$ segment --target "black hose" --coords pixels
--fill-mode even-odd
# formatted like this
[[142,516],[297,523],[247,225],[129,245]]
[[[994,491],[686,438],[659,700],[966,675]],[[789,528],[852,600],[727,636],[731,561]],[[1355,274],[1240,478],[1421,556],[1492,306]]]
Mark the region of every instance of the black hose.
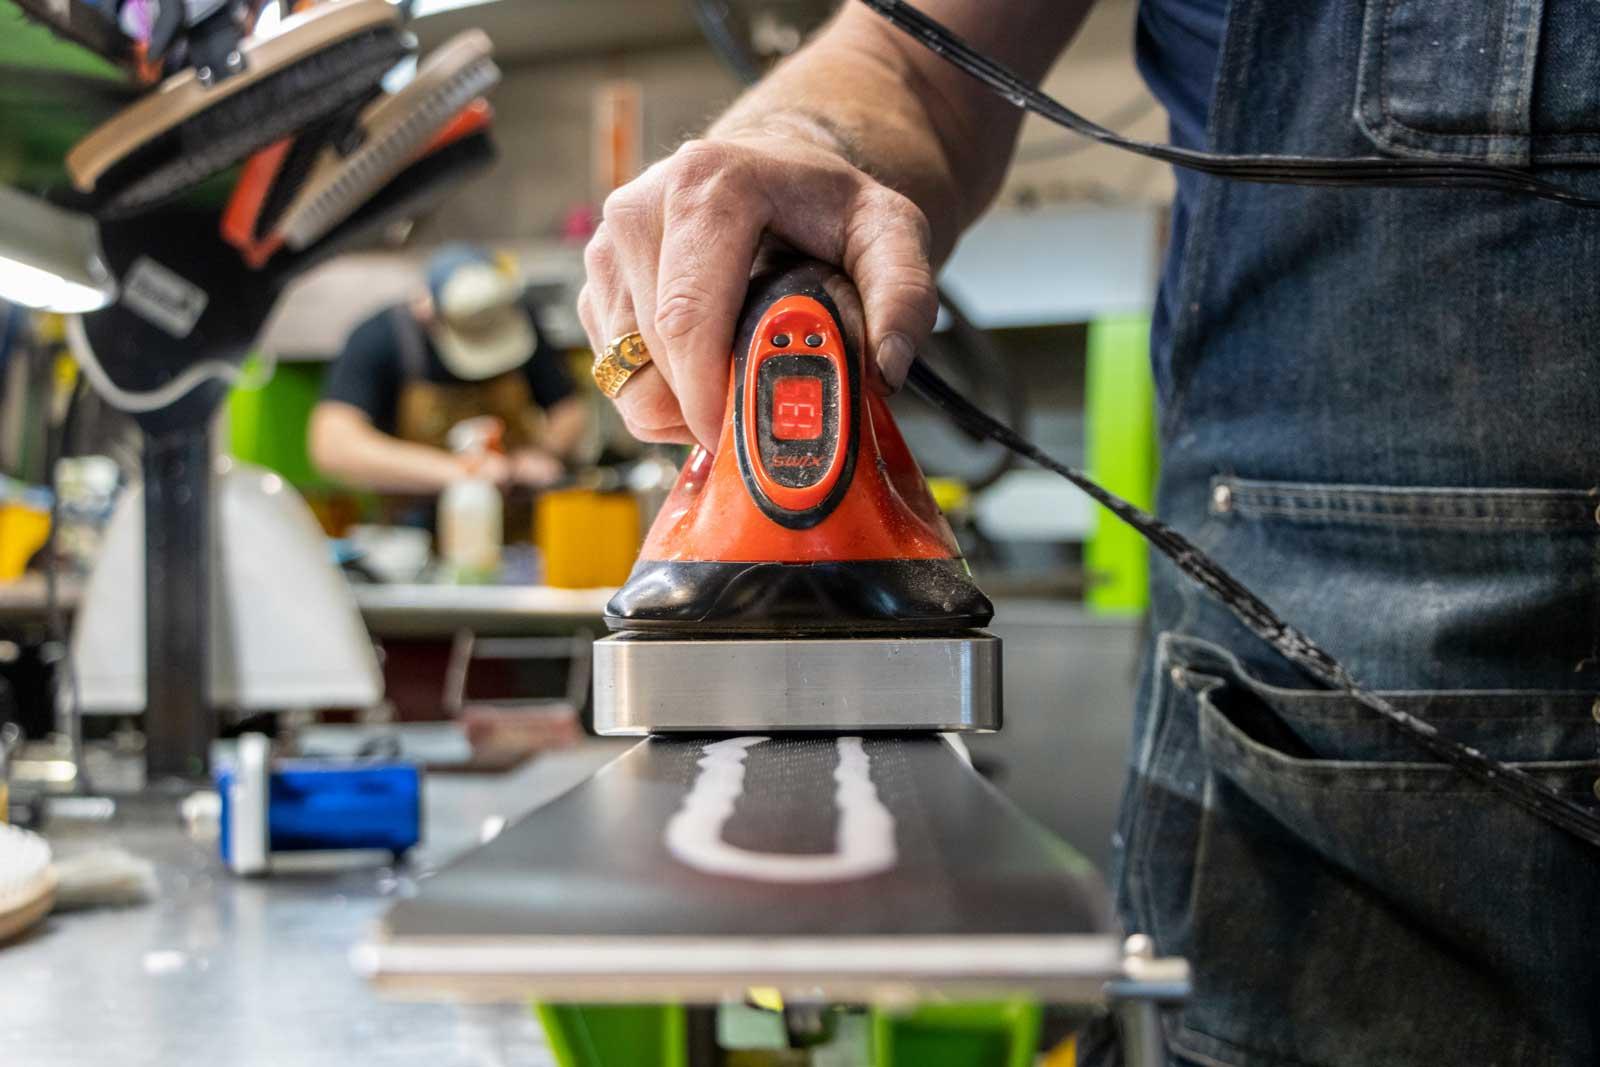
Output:
[[906,384],[960,426],[977,435],[996,442],[1068,480],[1136,530],[1187,577],[1215,596],[1239,621],[1312,680],[1347,695],[1394,726],[1425,751],[1502,795],[1505,799],[1590,844],[1600,847],[1600,814],[1589,811],[1516,766],[1492,759],[1476,749],[1442,736],[1432,724],[1395,706],[1388,700],[1363,688],[1344,666],[1309,637],[1288,624],[1231,573],[1182,535],[1151,515],[1105,489],[1081,472],[1054,459],[1014,430],[978,409],[921,360],[914,361]]
[[1258,183],[1326,186],[1447,187],[1501,191],[1587,208],[1600,208],[1600,201],[1514,168],[1468,160],[1446,161],[1381,157],[1324,157],[1222,154],[1130,139],[1082,117],[961,39],[948,28],[901,0],[860,0],[920,44],[1016,106],[1092,140],[1202,173]]

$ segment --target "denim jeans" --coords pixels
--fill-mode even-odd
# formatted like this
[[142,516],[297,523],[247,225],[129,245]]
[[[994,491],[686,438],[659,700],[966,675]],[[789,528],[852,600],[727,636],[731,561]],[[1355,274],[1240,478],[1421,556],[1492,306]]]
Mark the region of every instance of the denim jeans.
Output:
[[[1188,236],[1164,297],[1176,313],[1153,344],[1164,447],[1159,511],[1356,674],[1451,735],[1593,803],[1600,763],[1600,214],[1473,191],[1285,189],[1204,178],[1191,183]],[[1197,589],[1160,564],[1153,575],[1153,642],[1142,682],[1114,878],[1123,925],[1194,963],[1195,996],[1167,1028],[1174,1056],[1201,1065],[1596,1064],[1600,1049],[1600,855],[1435,762],[1344,697],[1315,690]],[[1583,0],[1232,0],[1206,134],[1218,151],[1485,159],[1525,166],[1594,195],[1599,185],[1600,105],[1600,22]]]

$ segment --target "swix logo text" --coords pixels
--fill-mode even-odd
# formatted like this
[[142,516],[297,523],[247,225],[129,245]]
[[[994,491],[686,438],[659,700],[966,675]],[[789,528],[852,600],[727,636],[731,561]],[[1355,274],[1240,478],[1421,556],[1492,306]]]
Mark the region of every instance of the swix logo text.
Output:
[[822,466],[822,461],[819,456],[808,454],[801,454],[797,455],[780,455],[773,457],[771,465],[776,468],[813,468]]

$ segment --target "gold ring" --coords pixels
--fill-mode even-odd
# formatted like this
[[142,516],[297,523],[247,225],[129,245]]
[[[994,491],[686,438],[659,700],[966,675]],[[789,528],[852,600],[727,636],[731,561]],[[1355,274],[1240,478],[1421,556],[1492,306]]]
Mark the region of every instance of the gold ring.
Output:
[[593,363],[592,374],[598,387],[609,398],[616,398],[623,387],[634,374],[651,362],[652,357],[639,331],[634,331],[619,336],[611,341]]

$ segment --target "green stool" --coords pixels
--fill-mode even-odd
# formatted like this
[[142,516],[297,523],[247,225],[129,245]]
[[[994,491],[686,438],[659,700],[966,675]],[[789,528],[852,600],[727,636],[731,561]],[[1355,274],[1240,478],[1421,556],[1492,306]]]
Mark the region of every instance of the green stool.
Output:
[[1034,1001],[1023,999],[1001,1001],[920,1005],[904,1013],[879,1009],[874,1011],[874,1067],[1030,1067],[1036,1054],[1041,1021],[1041,1007]]
[[[871,1010],[871,1067],[1030,1067],[1036,1055],[1042,1015],[1039,1005],[1029,999],[920,1005],[904,1010]],[[688,1067],[687,1014],[680,1005],[594,1005],[537,1003],[534,1007],[559,1067]],[[858,1046],[842,1022],[839,1046],[815,1051],[816,1061],[858,1063],[866,1053],[865,1040]],[[791,1063],[797,1056],[812,1061],[804,1052],[755,1051],[730,1054],[745,1063]]]
[[687,1020],[684,1008],[676,1005],[594,1005],[536,1003],[535,1010],[559,1067],[688,1067]]

